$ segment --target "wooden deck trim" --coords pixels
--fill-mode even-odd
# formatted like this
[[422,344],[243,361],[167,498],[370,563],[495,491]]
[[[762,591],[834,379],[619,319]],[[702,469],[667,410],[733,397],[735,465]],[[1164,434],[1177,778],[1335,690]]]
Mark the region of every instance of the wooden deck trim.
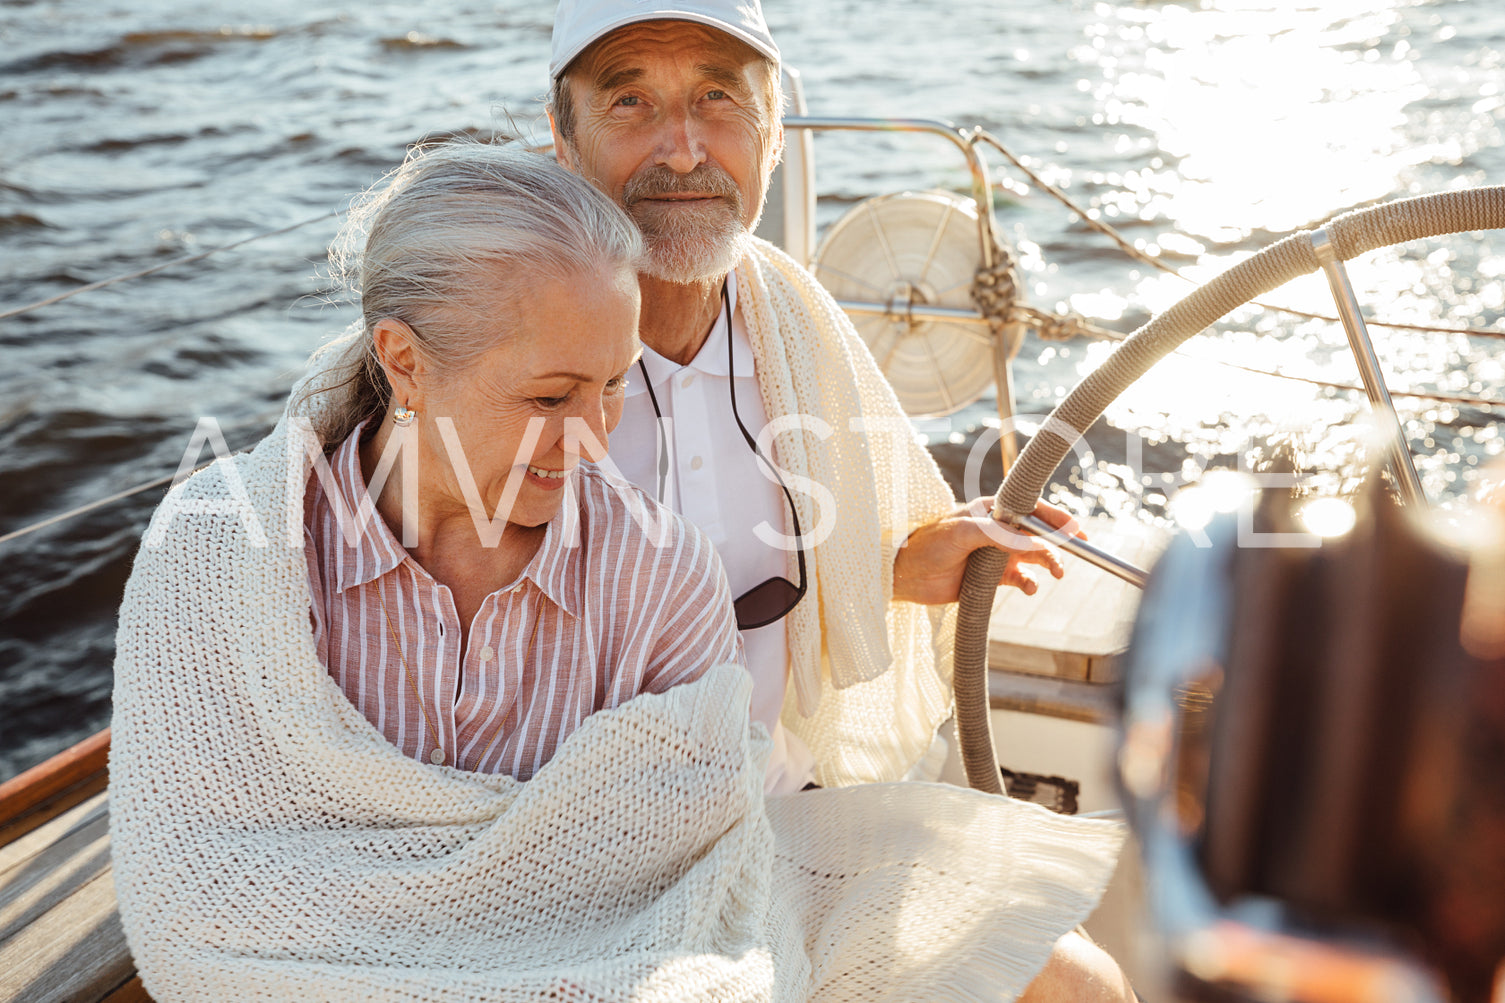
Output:
[[117,914],[109,855],[106,785],[111,732],[107,729],[0,785],[0,956],[0,1001],[103,1003],[151,1003],[127,950]]
[[4,1003],[86,1003],[109,999],[127,1003],[144,998],[130,987],[135,970],[118,916],[110,857],[107,795],[100,793],[54,817],[0,849],[0,1000]]
[[0,785],[0,846],[4,846],[64,811],[105,789],[111,733],[107,728]]
[[106,996],[99,1003],[152,1003],[138,974],[133,976]]

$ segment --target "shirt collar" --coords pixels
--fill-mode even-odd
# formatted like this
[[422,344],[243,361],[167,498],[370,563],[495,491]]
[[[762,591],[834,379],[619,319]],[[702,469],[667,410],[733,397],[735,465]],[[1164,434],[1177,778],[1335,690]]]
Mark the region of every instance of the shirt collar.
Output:
[[[400,565],[407,555],[375,508],[373,499],[369,497],[360,462],[359,444],[366,423],[362,422],[337,449],[330,460],[334,491],[330,493],[328,483],[324,487],[337,518],[361,519],[361,502],[370,507],[368,518],[353,542],[351,559],[337,561],[336,584],[337,593],[372,581]],[[352,542],[344,531],[347,520],[340,520],[341,527],[336,536],[340,546],[350,546]]]
[[547,525],[544,539],[523,573],[523,577],[531,581],[554,603],[572,616],[579,617],[583,604],[583,577],[581,568],[585,547],[581,539],[582,513],[586,488],[585,481],[587,462],[583,460],[568,477],[559,511]]
[[[583,498],[582,472],[578,467],[568,479],[559,511],[547,525],[544,539],[520,577],[532,581],[551,601],[575,617],[582,607],[580,561],[583,549],[579,544]],[[337,592],[376,580],[402,564],[410,556],[372,505],[371,516],[355,540],[353,560],[337,561]],[[358,513],[357,501],[367,497],[367,487],[360,463],[359,447],[364,421],[337,449],[330,461],[335,491],[329,502],[336,512]]]
[[[728,311],[719,311],[705,342],[692,360],[683,366],[663,356],[647,345],[643,345],[643,361],[650,380],[656,390],[682,370],[689,369],[708,376],[728,377],[726,337],[733,336],[734,367],[739,378],[753,377],[755,362],[750,343],[735,321],[738,308],[736,272],[727,274],[726,283],[729,311],[734,320],[732,331],[728,332],[725,321]],[[646,392],[640,381],[631,379],[625,396],[631,397]]]

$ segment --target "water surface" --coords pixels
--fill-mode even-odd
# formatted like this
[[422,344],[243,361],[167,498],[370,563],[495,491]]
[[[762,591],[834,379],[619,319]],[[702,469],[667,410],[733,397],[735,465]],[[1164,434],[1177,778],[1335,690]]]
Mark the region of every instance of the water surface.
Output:
[[[802,71],[812,114],[941,118],[983,125],[1103,220],[1189,276],[1207,277],[1283,234],[1353,205],[1505,179],[1504,13],[1484,0],[1207,0],[1200,2],[769,0],[766,13],[790,63]],[[0,310],[328,213],[399,161],[409,142],[447,132],[545,137],[541,113],[552,3],[447,1],[343,7],[267,0],[233,5],[139,0],[23,2],[0,4]],[[272,424],[308,351],[349,322],[349,309],[329,303],[319,269],[336,221],[329,218],[206,260],[0,322],[1,534],[176,469],[197,419],[213,415],[233,448],[249,444]],[[1156,520],[1178,485],[1279,436],[1298,444],[1320,490],[1346,491],[1364,472],[1356,396],[1227,369],[1209,358],[1344,383],[1357,379],[1334,326],[1251,312],[1228,335],[1200,340],[1121,399],[1093,438],[1095,460],[1052,487],[1103,510]],[[115,609],[136,543],[160,492],[150,493],[0,546],[0,779],[107,723]],[[1030,301],[1128,330],[1191,287],[1131,260],[1012,173],[999,171],[998,219],[1018,250]],[[1362,302],[1387,319],[1501,328],[1505,251],[1497,237],[1432,241],[1371,255],[1353,267]],[[823,228],[863,197],[907,188],[967,188],[958,156],[937,140],[887,134],[817,140]],[[1493,410],[1401,397],[1403,416],[1429,495],[1442,501],[1464,497],[1502,444]],[[1505,397],[1499,342],[1479,337],[1379,331],[1382,361],[1395,389]],[[1029,338],[1015,368],[1021,408],[1043,413],[1107,348],[1093,341],[1045,344]],[[947,420],[921,422],[949,473],[959,478],[968,444],[995,411],[987,398]],[[1325,287],[1315,280],[1292,284],[1281,297],[1296,306],[1326,307]]]

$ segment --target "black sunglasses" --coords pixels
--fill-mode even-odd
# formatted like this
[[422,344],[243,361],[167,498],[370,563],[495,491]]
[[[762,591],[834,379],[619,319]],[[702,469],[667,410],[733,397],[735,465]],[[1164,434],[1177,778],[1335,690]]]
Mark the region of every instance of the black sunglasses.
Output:
[[[733,600],[738,630],[748,630],[768,625],[788,615],[807,592],[807,575],[803,547],[796,550],[799,581],[798,586],[782,577],[769,578]],[[803,540],[792,495],[777,468],[761,452],[737,413],[729,299],[724,282],[721,295],[728,336],[728,361],[732,412],[739,430],[755,456],[774,474],[789,504],[796,541]],[[663,502],[668,477],[669,455],[667,438],[663,428],[662,414],[641,356],[638,362],[657,421],[658,437],[658,482],[656,500]]]

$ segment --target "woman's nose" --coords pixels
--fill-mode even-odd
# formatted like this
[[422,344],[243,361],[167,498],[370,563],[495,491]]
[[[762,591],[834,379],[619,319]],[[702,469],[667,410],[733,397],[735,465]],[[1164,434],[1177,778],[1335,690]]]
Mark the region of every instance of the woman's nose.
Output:
[[563,438],[566,455],[582,457],[592,462],[598,462],[607,455],[609,427],[604,407],[598,401],[581,409],[580,413],[566,418]]

